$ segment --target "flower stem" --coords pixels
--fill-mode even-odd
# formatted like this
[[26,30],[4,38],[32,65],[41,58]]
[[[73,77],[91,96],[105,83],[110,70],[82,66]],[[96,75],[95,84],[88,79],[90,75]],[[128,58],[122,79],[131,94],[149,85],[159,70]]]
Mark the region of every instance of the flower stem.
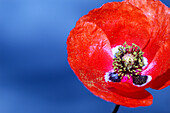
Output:
[[117,113],[118,109],[119,109],[120,105],[116,105],[112,113]]

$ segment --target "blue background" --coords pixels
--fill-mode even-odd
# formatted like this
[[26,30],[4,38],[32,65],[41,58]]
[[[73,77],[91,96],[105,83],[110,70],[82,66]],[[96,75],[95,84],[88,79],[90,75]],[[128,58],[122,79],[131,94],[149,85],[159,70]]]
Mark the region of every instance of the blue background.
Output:
[[[111,0],[0,0],[0,113],[111,113],[115,105],[116,104],[107,102],[95,96],[85,88],[81,82],[79,81],[70,68],[67,61],[66,40],[70,31],[75,25],[77,20],[82,16],[86,14],[91,10],[100,6],[105,3],[113,1]],[[170,86],[160,91],[158,91],[151,89],[147,89],[152,93],[154,97],[153,105],[146,107],[133,108],[121,107],[118,113],[157,113],[170,113]],[[168,6],[170,6],[169,0],[161,0]]]

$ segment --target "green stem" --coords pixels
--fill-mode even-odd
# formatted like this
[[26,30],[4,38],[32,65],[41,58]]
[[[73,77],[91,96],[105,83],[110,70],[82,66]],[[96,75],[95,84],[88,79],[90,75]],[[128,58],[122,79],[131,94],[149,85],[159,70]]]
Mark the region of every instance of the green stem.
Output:
[[118,109],[119,109],[120,105],[116,105],[112,113],[117,113]]

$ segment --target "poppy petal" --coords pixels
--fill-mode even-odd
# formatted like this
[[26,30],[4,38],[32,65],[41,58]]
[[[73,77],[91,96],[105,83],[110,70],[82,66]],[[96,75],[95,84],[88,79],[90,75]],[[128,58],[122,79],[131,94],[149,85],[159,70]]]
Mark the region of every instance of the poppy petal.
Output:
[[143,90],[147,87],[142,86],[144,87],[138,87],[130,83],[126,82],[118,82],[120,83],[112,82],[108,82],[107,88],[108,86],[108,88],[112,88],[125,92],[134,92]]
[[153,98],[151,94],[145,90],[138,91],[134,92],[126,92],[126,93],[116,89],[112,88],[110,89],[108,90],[110,90],[114,93],[116,93],[113,95],[119,96],[115,99],[117,99],[117,102],[115,102],[116,104],[125,106],[130,107],[146,106],[148,106],[152,104],[152,102]]
[[107,101],[112,102],[118,105],[122,105],[128,107],[132,107],[147,106],[151,105],[153,100],[153,96],[148,92],[145,90],[138,91],[134,92],[124,92],[114,88],[110,88],[106,89],[107,88],[100,88],[99,90],[100,85],[98,85],[93,82],[90,82],[84,85],[95,95],[98,96],[103,99]]
[[153,81],[149,84],[150,88],[151,88],[155,89],[160,90],[170,85],[170,69],[168,69],[168,71],[162,75],[158,77]]
[[161,75],[167,71],[169,67],[170,63],[170,60],[168,56],[170,53],[170,42],[167,42],[159,49],[154,58],[150,64],[148,66],[142,73],[142,75],[148,75],[152,76],[153,80],[157,77]]
[[111,47],[115,47],[118,45],[122,45],[126,40],[127,44],[131,44],[134,43],[142,48],[145,47],[150,37],[150,26],[146,17],[141,10],[137,8],[132,5],[125,2],[110,2],[112,3],[107,3],[105,4],[100,8],[95,9],[91,11],[86,15],[81,18],[80,19],[78,22],[87,21],[95,23],[98,26],[104,31],[108,38],[111,44]]
[[104,77],[105,73],[111,70],[112,68],[112,58],[113,56],[111,50],[110,43],[105,34],[96,24],[89,22],[81,22],[83,23],[78,23],[75,28],[71,31],[67,41],[68,59],[68,61],[71,67],[80,80],[84,83],[85,82],[91,81],[99,83],[102,85],[106,84]]

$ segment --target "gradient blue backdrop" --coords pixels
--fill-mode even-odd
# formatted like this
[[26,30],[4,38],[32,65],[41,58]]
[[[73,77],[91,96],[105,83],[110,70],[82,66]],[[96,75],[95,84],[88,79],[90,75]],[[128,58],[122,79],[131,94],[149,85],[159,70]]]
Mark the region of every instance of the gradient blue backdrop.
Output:
[[[70,68],[67,61],[66,43],[67,37],[70,31],[75,25],[76,21],[82,16],[86,14],[94,8],[100,7],[104,3],[113,1],[111,0],[0,0],[0,113],[110,113],[115,105],[115,104],[107,102],[95,96],[85,88],[81,82],[79,81]],[[170,86],[160,91],[148,89],[154,96],[154,100],[153,105],[146,107],[133,108],[121,107],[118,113],[170,113]],[[168,6],[170,6],[169,0],[161,0]]]

